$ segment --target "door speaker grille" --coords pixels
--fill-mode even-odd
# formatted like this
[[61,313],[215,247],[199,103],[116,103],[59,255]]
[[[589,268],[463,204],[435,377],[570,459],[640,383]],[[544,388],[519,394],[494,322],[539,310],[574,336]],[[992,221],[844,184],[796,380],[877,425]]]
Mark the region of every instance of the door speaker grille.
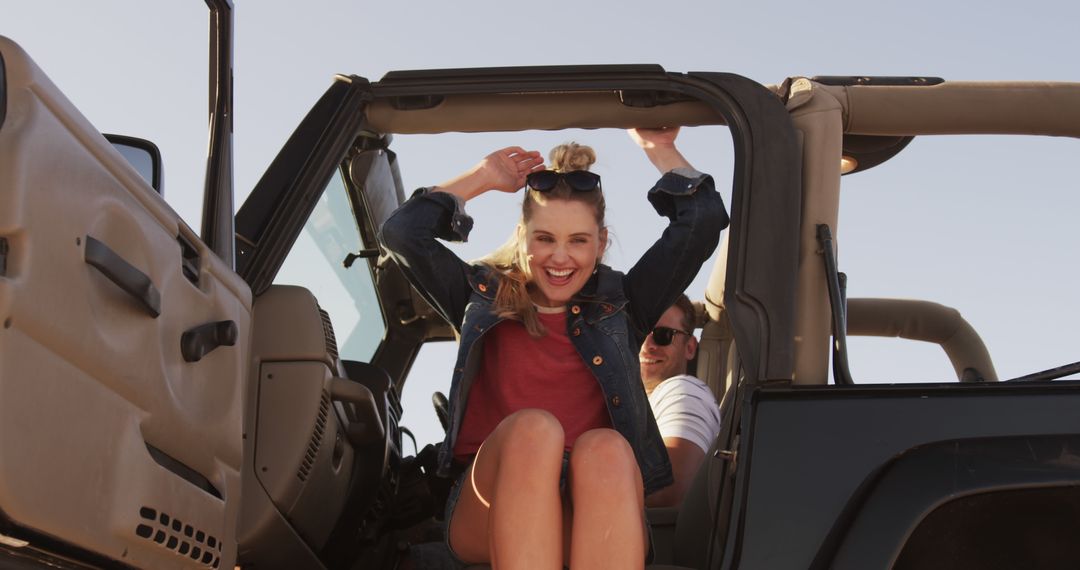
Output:
[[164,512],[160,512],[150,507],[142,506],[139,512],[140,518],[144,521],[136,526],[135,534],[173,552],[178,555],[188,558],[205,567],[215,569],[219,568],[222,545],[218,538],[181,521]]

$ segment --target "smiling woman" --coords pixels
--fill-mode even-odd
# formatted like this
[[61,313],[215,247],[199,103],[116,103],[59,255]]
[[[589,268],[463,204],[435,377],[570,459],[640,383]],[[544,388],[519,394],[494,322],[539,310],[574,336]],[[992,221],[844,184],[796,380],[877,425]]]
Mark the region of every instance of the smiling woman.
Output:
[[[492,153],[471,170],[441,186],[419,191],[383,224],[381,241],[414,285],[459,333],[460,343],[450,392],[447,437],[440,452],[440,474],[458,477],[447,505],[448,541],[451,551],[466,562],[511,567],[601,566],[642,567],[647,549],[643,496],[671,484],[671,467],[641,384],[636,353],[643,337],[715,249],[727,215],[710,177],[694,171],[673,144],[679,129],[634,130],[631,134],[664,175],[648,194],[651,204],[670,221],[667,230],[625,276],[600,263],[608,241],[599,176],[585,170],[597,160],[591,148],[570,143],[552,151],[551,170],[544,170],[539,153],[512,146]],[[473,224],[463,211],[462,203],[487,191],[515,192],[525,186],[522,216],[507,244],[472,266],[461,261],[434,238],[464,240]],[[696,223],[703,219],[723,221],[705,227]]]
[[599,263],[606,245],[606,229],[597,227],[588,206],[580,202],[554,201],[537,213],[524,228],[530,273],[534,278],[536,303],[550,307],[565,305],[576,291],[580,290]]
[[544,331],[538,320],[534,304],[550,307],[564,306],[585,284],[596,271],[607,245],[607,229],[604,224],[606,206],[598,176],[587,171],[597,158],[591,147],[568,143],[554,148],[550,154],[551,170],[533,170],[526,178],[526,191],[522,205],[522,218],[508,242],[483,260],[501,276],[495,306],[497,315],[520,319],[532,336],[541,336]]

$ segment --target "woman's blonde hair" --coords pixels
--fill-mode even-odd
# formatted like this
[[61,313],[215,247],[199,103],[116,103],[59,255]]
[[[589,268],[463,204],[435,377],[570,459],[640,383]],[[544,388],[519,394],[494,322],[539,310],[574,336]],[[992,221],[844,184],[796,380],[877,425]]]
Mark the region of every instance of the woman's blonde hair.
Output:
[[[531,336],[538,337],[546,334],[530,295],[532,277],[526,249],[527,237],[524,228],[532,216],[534,205],[544,206],[549,200],[575,201],[585,203],[592,208],[598,226],[603,232],[606,205],[601,191],[578,192],[571,189],[563,180],[549,192],[540,192],[526,188],[522,208],[522,216],[510,240],[479,261],[495,269],[499,281],[493,309],[499,318],[508,318],[521,321]],[[548,168],[560,172],[589,169],[596,161],[596,153],[591,147],[571,142],[554,147],[550,152]],[[602,249],[597,263],[604,254]]]

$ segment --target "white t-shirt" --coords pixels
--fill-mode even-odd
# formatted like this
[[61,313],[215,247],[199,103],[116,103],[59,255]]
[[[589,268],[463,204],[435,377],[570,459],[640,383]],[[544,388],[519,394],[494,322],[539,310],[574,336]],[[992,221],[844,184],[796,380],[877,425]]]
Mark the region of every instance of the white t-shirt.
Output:
[[719,407],[713,394],[706,384],[697,378],[689,375],[678,375],[665,380],[656,387],[648,398],[662,437],[678,437],[692,442],[707,452],[718,435],[720,428],[720,420]]

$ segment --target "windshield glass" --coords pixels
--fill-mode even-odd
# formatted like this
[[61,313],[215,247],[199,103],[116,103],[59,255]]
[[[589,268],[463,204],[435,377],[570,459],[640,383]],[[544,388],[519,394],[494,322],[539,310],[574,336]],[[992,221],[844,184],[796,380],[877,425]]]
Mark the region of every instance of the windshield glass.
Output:
[[346,258],[352,253],[360,252],[363,247],[353,212],[353,208],[340,174],[336,172],[321,197],[275,279],[275,284],[297,285],[307,288],[317,299],[322,309],[330,314],[342,360],[370,361],[385,335],[386,329],[367,258],[357,258],[346,268]]

